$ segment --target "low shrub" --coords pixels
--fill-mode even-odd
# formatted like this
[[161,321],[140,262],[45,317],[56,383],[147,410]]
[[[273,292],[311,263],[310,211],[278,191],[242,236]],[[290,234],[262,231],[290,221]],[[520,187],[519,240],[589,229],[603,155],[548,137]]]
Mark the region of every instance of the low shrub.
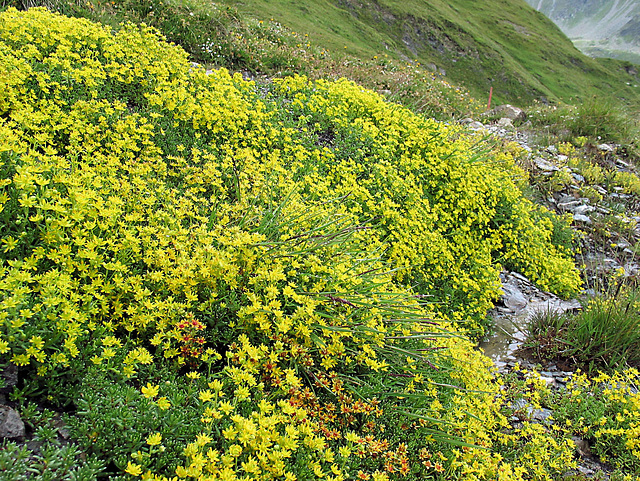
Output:
[[[189,478],[330,479],[456,476],[494,480],[501,472],[550,479],[556,468],[544,455],[505,461],[499,453],[506,419],[495,401],[500,392],[488,363],[466,338],[498,295],[501,264],[513,265],[542,286],[567,295],[576,291],[580,280],[566,249],[552,243],[554,224],[549,215],[538,217],[518,186],[523,176],[510,153],[488,150],[458,129],[414,114],[347,80],[313,82],[303,77],[280,79],[261,89],[222,69],[209,73],[190,64],[184,51],[162,41],[152,28],[126,25],[116,32],[85,20],[70,19],[35,8],[22,13],[12,8],[0,14],[0,342],[0,363],[18,365],[22,384],[14,393],[16,399],[46,401],[68,408],[75,442],[104,461],[109,475],[152,479]],[[531,428],[509,437],[515,447],[531,437],[545,450],[547,433]],[[559,444],[556,451],[566,457],[569,449]]]
[[549,397],[545,400],[554,410],[554,417],[557,424],[582,439],[588,442],[591,450],[603,462],[613,466],[627,475],[626,480],[631,475],[640,476],[640,395],[638,391],[640,380],[638,370],[630,369],[623,372],[590,376],[582,372],[577,372],[567,385],[566,392],[549,393]]

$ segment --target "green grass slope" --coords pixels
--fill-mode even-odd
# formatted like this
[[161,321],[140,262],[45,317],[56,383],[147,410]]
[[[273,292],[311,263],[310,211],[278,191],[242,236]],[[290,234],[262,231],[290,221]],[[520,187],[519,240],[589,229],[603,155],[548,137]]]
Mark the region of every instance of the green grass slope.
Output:
[[491,0],[483,2],[460,0],[451,1],[339,0],[301,1],[283,0],[223,0],[225,4],[238,8],[241,13],[263,19],[272,18],[297,31],[308,33],[313,40],[332,49],[344,51],[367,58],[385,54],[444,69],[449,79],[468,88],[479,98],[485,98],[493,85],[496,101],[526,104],[536,98],[567,101],[595,96],[609,96],[636,104],[639,98],[636,76],[629,73],[629,66],[621,62],[606,63],[584,56],[553,23],[522,0]]

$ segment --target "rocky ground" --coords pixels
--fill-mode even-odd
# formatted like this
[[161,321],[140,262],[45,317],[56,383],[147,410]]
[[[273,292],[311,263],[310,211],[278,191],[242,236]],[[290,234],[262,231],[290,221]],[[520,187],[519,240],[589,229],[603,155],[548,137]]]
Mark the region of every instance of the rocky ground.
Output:
[[[531,316],[543,311],[570,312],[579,310],[587,297],[608,288],[608,282],[613,277],[624,277],[633,282],[639,277],[640,269],[637,253],[640,246],[640,192],[634,184],[633,178],[637,179],[637,170],[619,146],[605,143],[594,145],[588,144],[572,152],[563,151],[556,145],[536,145],[536,134],[528,129],[523,110],[509,106],[501,106],[488,113],[488,117],[499,120],[484,123],[471,119],[461,121],[472,130],[484,135],[488,133],[503,139],[517,142],[526,153],[523,165],[529,173],[536,197],[536,201],[559,214],[569,214],[572,218],[572,228],[577,242],[574,249],[576,263],[581,267],[586,286],[581,299],[563,300],[550,293],[542,291],[521,274],[503,271],[501,278],[504,295],[489,315],[494,320],[495,332],[479,345],[492,358],[500,374],[521,376],[538,375],[552,390],[563,390],[575,371],[575,366],[568,360],[541,362],[523,344],[526,337],[526,325]],[[608,480],[613,469],[593,455],[586,440],[575,437],[578,466],[574,474],[580,478]],[[523,400],[517,400],[512,407],[515,411],[524,410],[534,422],[545,424],[553,413],[550,409],[535,409]],[[519,418],[514,416],[511,421],[518,424]],[[514,122],[521,124],[517,129]]]

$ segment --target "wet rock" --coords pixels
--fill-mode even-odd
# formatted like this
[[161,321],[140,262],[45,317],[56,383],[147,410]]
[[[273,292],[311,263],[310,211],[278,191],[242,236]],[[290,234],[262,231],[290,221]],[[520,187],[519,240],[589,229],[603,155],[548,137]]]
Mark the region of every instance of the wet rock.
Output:
[[511,309],[516,312],[520,311],[526,307],[528,303],[528,299],[524,295],[519,288],[515,283],[510,283],[506,284],[503,284],[502,288],[504,293],[502,297],[502,301],[507,308]]
[[25,434],[25,426],[18,413],[7,405],[0,405],[0,438],[9,438],[7,439],[23,438]]

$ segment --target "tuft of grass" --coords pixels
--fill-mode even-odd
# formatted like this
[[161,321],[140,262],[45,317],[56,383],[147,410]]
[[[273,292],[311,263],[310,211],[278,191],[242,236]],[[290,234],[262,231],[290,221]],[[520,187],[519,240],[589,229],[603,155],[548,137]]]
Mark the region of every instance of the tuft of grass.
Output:
[[640,159],[640,128],[635,111],[627,110],[605,98],[592,97],[587,100],[574,106],[563,104],[556,106],[542,106],[538,105],[528,111],[528,117],[534,127],[538,132],[538,143],[547,145],[554,143],[569,142],[580,147],[596,144],[609,143],[620,144],[619,153],[633,159]]
[[623,367],[627,365],[636,366],[640,365],[640,290],[636,287],[622,287],[609,295],[592,297],[585,309],[576,315],[572,315],[549,311],[542,312],[532,316],[527,326],[528,337],[525,344],[540,360],[568,360],[591,372],[598,368],[611,369]]

